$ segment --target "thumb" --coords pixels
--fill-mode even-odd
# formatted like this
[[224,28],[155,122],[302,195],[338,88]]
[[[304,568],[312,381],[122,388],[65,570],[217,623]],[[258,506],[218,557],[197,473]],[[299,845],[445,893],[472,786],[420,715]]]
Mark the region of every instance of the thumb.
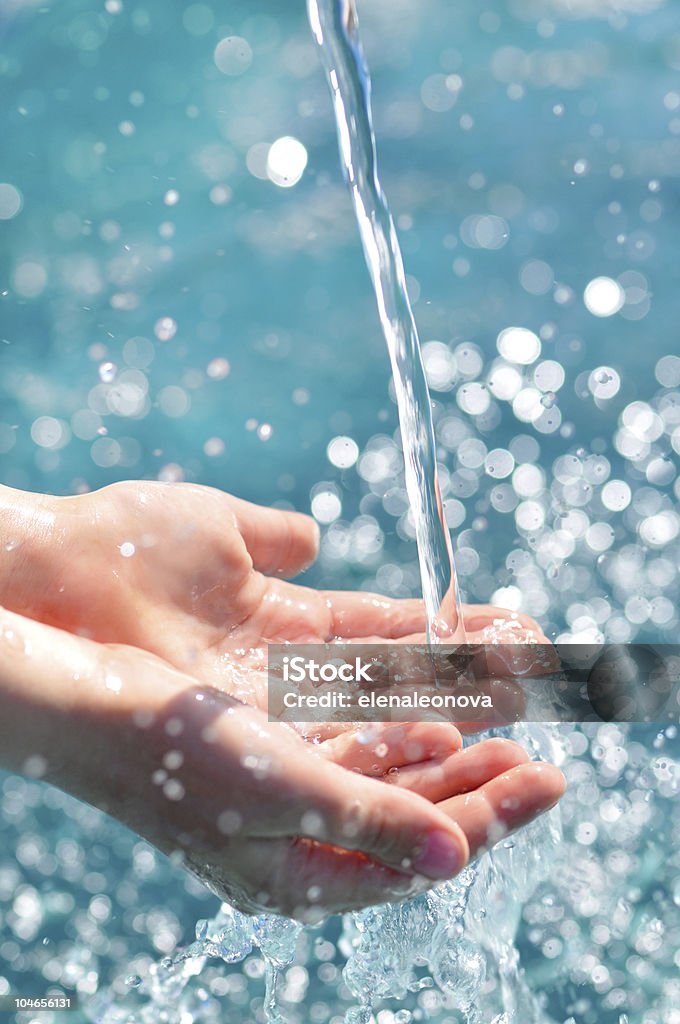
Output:
[[319,529],[314,519],[301,513],[260,506],[232,496],[225,495],[236,518],[237,524],[253,562],[254,568],[265,574],[288,577],[294,576],[309,566],[317,558],[319,542]]

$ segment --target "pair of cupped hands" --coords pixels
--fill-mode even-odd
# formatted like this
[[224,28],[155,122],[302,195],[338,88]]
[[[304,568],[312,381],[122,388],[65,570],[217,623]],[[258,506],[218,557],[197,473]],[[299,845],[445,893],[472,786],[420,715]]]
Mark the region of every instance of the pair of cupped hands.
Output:
[[[266,646],[271,643],[344,643],[425,642],[425,616],[421,600],[392,600],[366,593],[319,591],[287,582],[315,560],[319,533],[310,517],[256,506],[205,486],[129,481],[76,497],[52,497],[0,488],[0,698],[0,765],[42,778],[111,814],[164,852],[179,859],[221,897],[245,911],[282,913],[311,921],[332,913],[411,896],[455,875],[478,853],[555,804],[563,792],[564,779],[556,767],[531,761],[522,747],[507,739],[488,739],[464,748],[459,730],[448,722],[319,725],[311,735],[266,718]],[[482,642],[488,627],[511,614],[491,606],[463,607],[467,642]],[[548,643],[533,620],[519,616],[523,638]]]

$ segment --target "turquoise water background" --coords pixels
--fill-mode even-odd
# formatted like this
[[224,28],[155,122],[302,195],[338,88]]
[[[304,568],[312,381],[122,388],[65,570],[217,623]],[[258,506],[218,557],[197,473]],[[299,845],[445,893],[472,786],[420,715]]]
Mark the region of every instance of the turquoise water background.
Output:
[[[191,480],[220,487],[255,501],[309,511],[316,496],[325,535],[320,561],[308,581],[336,586],[367,586],[400,596],[418,592],[417,558],[407,520],[387,359],[349,203],[339,172],[330,103],[300,3],[185,4],[7,0],[0,4],[0,183],[0,307],[0,480],[14,486],[63,494],[135,477]],[[677,639],[677,470],[680,369],[677,320],[680,151],[680,29],[675,4],[648,0],[515,0],[511,3],[365,0],[358,8],[374,83],[374,109],[383,181],[397,219],[422,340],[431,377],[445,488],[465,597],[519,605],[537,616],[552,637],[571,627],[612,639]],[[53,947],[85,992],[110,965],[168,952],[215,903],[205,890],[97,813],[34,784],[5,779],[2,834],[19,852],[22,879],[44,895],[38,932],[4,934],[0,952],[17,977],[43,970]],[[542,358],[563,366],[566,381],[547,402],[539,429],[495,396],[487,419],[466,412],[462,387],[493,376],[499,332],[513,325],[528,328],[542,339]],[[302,142],[309,160],[297,185],[282,189],[266,175],[268,147],[288,135]],[[589,1024],[618,1024],[618,1011],[578,1007],[578,984],[551,988],[551,1012]],[[517,466],[540,466],[544,480],[493,493],[511,480],[486,473],[484,455],[494,449],[511,452]],[[594,317],[582,299],[588,282],[603,276],[616,281],[626,302],[614,316]],[[628,483],[633,497],[625,511],[603,505],[596,473]],[[361,455],[345,469],[329,460],[327,447],[335,437],[352,437]],[[541,548],[560,521],[578,540],[569,558]],[[670,831],[646,846],[648,874],[660,873],[673,839]],[[247,1007],[260,981],[236,970],[231,1002]],[[604,365],[621,380],[611,399],[601,398],[591,373]],[[546,525],[533,530],[515,509],[531,500],[543,505]],[[644,923],[660,904],[649,881],[635,898]],[[226,74],[215,64],[215,46],[229,36],[237,41]],[[0,863],[0,898],[18,884],[12,857]],[[613,532],[608,547],[584,539],[588,526],[605,522]],[[635,406],[637,449],[620,436],[624,412]],[[60,827],[59,884],[49,882],[55,828]],[[30,944],[38,933],[56,945],[43,950]],[[534,366],[519,365],[529,386]]]

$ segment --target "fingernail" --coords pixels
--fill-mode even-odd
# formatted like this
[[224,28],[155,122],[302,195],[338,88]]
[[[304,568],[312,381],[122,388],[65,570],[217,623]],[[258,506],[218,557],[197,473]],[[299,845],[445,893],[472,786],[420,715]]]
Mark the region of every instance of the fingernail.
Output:
[[439,880],[451,878],[461,870],[464,865],[464,856],[459,843],[447,833],[442,831],[433,831],[427,837],[423,846],[413,864],[415,870],[431,879]]

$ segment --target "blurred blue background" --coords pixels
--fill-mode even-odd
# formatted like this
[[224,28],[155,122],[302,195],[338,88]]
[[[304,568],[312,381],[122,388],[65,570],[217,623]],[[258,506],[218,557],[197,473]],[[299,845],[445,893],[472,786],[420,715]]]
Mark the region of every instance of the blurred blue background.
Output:
[[[334,586],[366,586],[399,596],[418,593],[418,572],[403,483],[389,366],[337,157],[331,106],[300,2],[165,3],[155,0],[0,0],[0,481],[18,487],[68,494],[135,476],[207,483],[259,502],[314,511],[324,530],[320,561],[307,580]],[[677,318],[680,151],[680,26],[672,0],[458,0],[361,0],[358,13],[374,84],[374,109],[383,181],[398,225],[433,395],[444,493],[465,597],[525,609],[554,637],[617,641],[678,638],[680,371]],[[631,743],[605,727],[589,741],[572,738],[574,796],[566,815],[577,855],[570,860],[572,929],[561,934],[574,953],[567,981],[555,982],[559,961],[545,951],[536,970],[554,1017],[592,1024],[630,1022],[674,1022],[677,921],[677,766],[641,726]],[[145,966],[186,938],[192,922],[216,909],[207,891],[103,816],[35,783],[4,779],[0,897],[9,906],[0,953],[16,977],[43,977],[93,992],[111,964]],[[259,1019],[261,979],[235,970],[223,1021]],[[586,804],[610,845],[606,859],[584,821]],[[537,949],[552,932],[551,904],[540,903]],[[619,783],[627,795],[613,792],[599,821],[597,789]],[[306,1022],[309,1001],[288,1012]],[[607,892],[596,918],[592,891]],[[644,793],[659,790],[653,811]]]

